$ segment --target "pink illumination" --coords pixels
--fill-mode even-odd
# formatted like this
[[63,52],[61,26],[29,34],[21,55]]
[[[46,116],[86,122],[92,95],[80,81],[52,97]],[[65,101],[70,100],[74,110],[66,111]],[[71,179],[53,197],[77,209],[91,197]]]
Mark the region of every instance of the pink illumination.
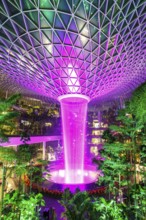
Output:
[[[66,173],[64,169],[61,169],[56,166],[55,169],[54,169],[50,172],[51,174],[51,178],[47,180],[54,182],[55,183],[66,185],[70,188],[70,184],[74,184],[72,183],[65,183],[66,179],[65,176],[66,178]],[[87,184],[97,181],[98,175],[96,168],[97,167],[91,166],[86,166],[86,168],[84,168],[83,173],[83,183],[77,183],[80,184]],[[45,177],[46,179],[48,178],[46,177]]]
[[[61,136],[30,136],[30,140],[26,142],[28,143],[27,144],[41,143],[44,142],[50,141],[61,140]],[[7,147],[14,146],[18,146],[24,144],[20,137],[9,137],[8,142],[1,142],[1,138],[0,141],[0,146]]]
[[70,183],[75,184],[84,182],[84,154],[85,128],[86,124],[87,104],[89,100],[90,99],[86,96],[77,94],[72,94],[68,95],[64,95],[59,97],[58,100],[60,101],[61,105],[62,116],[63,134],[64,149],[65,165],[65,183]]

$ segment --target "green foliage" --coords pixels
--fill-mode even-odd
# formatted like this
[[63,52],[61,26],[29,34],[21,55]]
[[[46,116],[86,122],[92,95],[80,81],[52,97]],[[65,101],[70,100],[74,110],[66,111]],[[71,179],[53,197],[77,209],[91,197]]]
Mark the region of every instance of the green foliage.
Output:
[[96,210],[98,213],[99,218],[97,219],[102,220],[127,220],[127,218],[124,214],[123,210],[124,206],[124,204],[119,204],[115,202],[117,201],[113,200],[107,201],[107,200],[103,198],[99,198],[99,200],[96,200],[94,205]]
[[120,143],[114,143],[110,144],[106,143],[103,151],[101,154],[101,156],[105,158],[104,162],[101,165],[100,169],[103,171],[104,175],[99,177],[99,183],[104,183],[108,185],[108,190],[113,191],[113,187],[115,186],[115,182],[118,182],[119,186],[119,187],[124,186],[125,186],[125,179],[122,180],[121,177],[127,175],[127,171],[130,170],[131,166],[131,164],[127,161],[126,152],[130,152],[129,151],[126,147],[126,146]]
[[61,205],[63,205],[65,209],[65,210],[62,215],[62,217],[66,217],[69,220],[118,220],[126,220],[128,219],[125,214],[125,208],[126,206],[122,203],[118,203],[114,200],[109,201],[104,198],[100,198],[96,199],[90,198],[87,192],[77,192],[76,194],[72,195],[69,190],[65,190],[61,202],[60,200]]
[[[0,147],[0,162],[2,165],[3,170],[2,187],[1,199],[0,214],[0,219],[9,220],[17,219],[22,220],[36,220],[40,217],[37,215],[36,208],[39,205],[45,205],[41,194],[36,195],[31,193],[29,195],[25,194],[21,194],[23,188],[23,192],[25,192],[25,185],[22,180],[22,176],[26,174],[30,177],[30,193],[31,191],[32,181],[40,181],[40,176],[36,175],[41,169],[41,167],[35,167],[31,162],[33,157],[36,153],[36,148],[31,148],[27,145],[27,141],[30,140],[28,133],[24,131],[21,136],[21,140],[23,141],[23,145],[19,146],[18,151],[16,151],[12,148],[8,148]],[[5,100],[0,100],[0,138],[1,142],[8,141],[7,134],[7,127],[12,128],[14,127],[13,119],[19,115],[17,112],[12,111],[13,106],[17,101],[20,97],[20,95],[15,95]],[[4,193],[5,185],[7,177],[13,175],[11,174],[15,174],[18,181],[19,177],[19,191],[11,192],[4,197]],[[5,198],[5,205],[3,202]]]
[[[127,174],[126,180],[128,185],[128,176],[133,174],[137,161],[137,155],[140,154],[143,161],[145,157],[144,153],[140,152],[140,147],[143,143],[144,147],[146,142],[146,137],[143,131],[144,126],[144,122],[138,118],[138,108],[135,100],[136,99],[140,106],[140,102],[144,102],[142,98],[138,100],[137,97],[142,97],[143,92],[140,96],[140,92],[145,90],[141,88],[136,90],[131,100],[126,103],[126,108],[118,111],[118,116],[116,119],[116,124],[110,126],[108,130],[104,132],[103,137],[105,141],[104,149],[102,155],[105,159],[101,167],[105,175],[104,177],[100,177],[100,181],[105,181],[107,184],[114,185],[114,181],[120,180],[120,186],[122,183],[121,178],[119,178],[119,175],[126,176]],[[141,104],[145,109],[146,105]],[[146,87],[146,85],[143,86]],[[125,185],[125,180],[124,183]]]
[[115,141],[115,137],[112,135],[110,130],[108,129],[104,131],[102,136],[102,140],[103,139],[107,141],[105,142],[112,143]]
[[5,165],[10,165],[14,164],[17,158],[16,153],[14,149],[9,147],[1,147],[0,145],[0,163],[7,164]]
[[29,145],[25,144],[23,145],[21,145],[19,146],[17,151],[18,155],[17,162],[18,164],[23,163],[27,163],[31,161],[29,160],[31,160],[33,155],[32,152],[31,147]]
[[7,111],[10,107],[11,109],[12,105],[16,104],[16,103],[21,97],[21,95],[20,94],[17,94],[13,95],[6,99],[0,99],[0,112]]
[[127,212],[129,213],[126,214],[132,213],[134,217],[135,216],[136,216],[138,220],[145,220],[146,214],[146,186],[135,185],[137,186],[135,187],[130,189],[131,203],[131,204],[128,208]]
[[79,192],[75,194],[74,193],[73,197],[69,191],[70,190],[65,190],[65,191],[63,195],[62,199],[60,202],[61,205],[64,206],[65,210],[62,215],[62,217],[67,217],[68,220],[97,220],[97,216],[94,208],[94,204],[89,196],[87,192]]
[[[30,190],[31,192],[32,184],[33,182],[38,183],[42,182],[44,180],[42,176],[42,166],[35,166],[32,161],[33,156],[36,152],[36,148],[31,148],[30,146],[25,144],[25,145],[19,147],[17,151],[16,151],[12,148],[10,148],[0,147],[0,162],[6,167],[5,171],[4,186],[3,188],[5,188],[5,183],[8,177],[10,177],[14,175],[15,173],[16,177],[16,181],[18,186],[19,186],[19,190],[24,192],[25,190],[29,190],[28,189],[25,185],[24,180],[23,182],[24,176],[25,175],[27,175],[29,177],[30,181]],[[43,167],[46,161],[42,161],[44,160],[40,161]],[[34,152],[32,152],[33,150],[34,149]]]
[[135,115],[137,121],[140,121],[142,124],[146,122],[146,83],[143,84],[135,90],[129,103],[127,103],[127,106],[130,112],[134,115]]
[[45,205],[42,194],[39,194],[41,193],[35,195],[34,193],[27,195],[29,194],[20,194],[20,192],[18,191],[14,191],[6,195],[4,201],[5,208],[4,208],[2,216],[2,220],[13,220],[11,219],[20,220],[38,220],[39,218],[39,213],[35,211],[38,206],[43,206]]
[[14,128],[14,126],[13,119],[17,117],[20,114],[17,112],[12,111],[12,107],[20,98],[21,97],[20,94],[17,94],[12,96],[7,99],[0,99],[0,141],[3,142],[7,141],[8,139],[7,140],[7,135],[8,127],[12,129]]
[[[109,199],[113,198],[115,200],[108,202],[103,199],[100,202],[102,206],[97,209],[100,209],[102,216],[98,219],[113,219],[111,214],[106,215],[107,212],[112,213],[110,209],[112,206],[116,211],[116,195],[119,190],[125,190],[127,199],[126,201],[127,205],[124,209],[129,219],[144,220],[146,215],[146,190],[145,186],[146,172],[146,132],[146,124],[145,126],[146,118],[146,84],[144,84],[134,92],[132,98],[126,104],[125,109],[120,110],[116,119],[116,123],[110,126],[108,130],[104,133],[103,137],[105,141],[103,152],[101,154],[105,159],[100,167],[104,174],[104,175],[99,178],[101,183],[106,183],[108,187],[107,188],[110,193],[109,195]],[[116,219],[120,219],[120,213],[116,216],[115,220]],[[141,180],[138,179],[138,175],[141,175]],[[138,184],[137,186],[138,181],[142,181]],[[116,214],[119,210],[117,209]]]

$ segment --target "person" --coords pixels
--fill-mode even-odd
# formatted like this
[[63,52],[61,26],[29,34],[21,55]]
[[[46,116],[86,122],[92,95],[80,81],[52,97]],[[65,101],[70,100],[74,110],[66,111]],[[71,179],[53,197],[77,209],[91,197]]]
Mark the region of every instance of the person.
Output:
[[57,220],[57,214],[56,216],[55,208],[54,207],[50,207],[49,214],[49,220]]
[[119,195],[117,197],[117,203],[123,203],[123,193],[121,189],[119,189]]
[[45,220],[49,220],[50,219],[49,216],[49,208],[45,208],[43,212],[43,217]]

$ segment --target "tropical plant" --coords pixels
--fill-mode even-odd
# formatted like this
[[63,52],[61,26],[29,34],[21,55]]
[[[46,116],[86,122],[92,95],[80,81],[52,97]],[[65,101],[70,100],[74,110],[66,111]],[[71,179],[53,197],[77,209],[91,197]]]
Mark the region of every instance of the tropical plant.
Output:
[[17,190],[7,194],[6,195],[4,201],[5,208],[4,208],[2,216],[2,220],[13,220],[11,219],[20,220],[38,220],[39,218],[39,207],[45,205],[42,194],[33,194],[35,193],[27,194],[22,194]]
[[69,220],[97,220],[97,214],[94,208],[94,204],[90,197],[89,196],[87,192],[78,192],[73,195],[72,195],[68,189],[66,189],[63,194],[62,198],[60,202],[61,205],[64,206],[65,210],[62,214],[62,217],[66,217]]
[[8,148],[0,147],[0,161],[2,169],[2,180],[1,197],[0,215],[1,217],[1,213],[3,208],[3,206],[4,193],[6,180],[10,175],[11,177],[11,171],[13,170],[11,170],[14,165],[16,161],[16,159],[15,150],[11,148]]
[[146,83],[144,83],[135,90],[127,107],[128,107],[130,112],[135,116],[136,120],[137,122],[138,120],[141,124],[145,124],[146,122]]
[[[14,128],[14,126],[13,119],[17,117],[19,114],[19,113],[12,110],[13,105],[17,102],[20,97],[20,94],[16,94],[6,99],[0,99],[0,141],[1,143],[7,141],[8,141],[7,133],[9,130]],[[14,150],[10,149],[8,149],[0,148],[0,155],[1,153],[0,161],[2,169],[2,188],[1,197],[0,214],[1,217],[1,214],[3,206],[3,201],[5,184],[6,176],[7,169],[6,166],[15,160]]]
[[105,184],[109,187],[107,187],[107,191],[109,192],[109,199],[111,199],[111,192],[112,194],[116,193],[112,190],[114,189],[117,191],[115,187],[116,185],[118,189],[119,189],[126,184],[128,180],[124,178],[123,177],[127,175],[127,169],[130,169],[130,164],[128,164],[126,156],[124,152],[124,150],[126,150],[125,146],[119,143],[113,143],[112,145],[110,144],[106,144],[102,153],[101,154],[105,159],[101,165],[100,168],[103,172],[105,174],[99,177],[99,183]]
[[[100,166],[104,173],[104,176],[100,176],[100,182],[107,184],[109,193],[109,199],[113,198],[116,202],[117,193],[122,190],[124,190],[126,194],[127,199],[126,203],[128,204],[127,210],[128,219],[131,219],[131,217],[137,220],[142,220],[146,215],[144,207],[145,203],[145,198],[143,197],[145,190],[146,164],[146,155],[145,157],[146,141],[145,127],[146,117],[146,107],[145,96],[144,92],[146,87],[146,84],[144,84],[134,92],[133,97],[126,103],[126,107],[118,112],[118,116],[116,119],[116,123],[110,126],[109,125],[109,130],[104,132],[103,137],[105,140],[105,142],[101,156],[105,158]],[[98,161],[94,160],[94,162],[98,164]],[[136,187],[138,183],[139,187]],[[131,213],[129,216],[128,212]]]
[[43,173],[45,169],[45,165],[48,164],[48,161],[44,160],[38,160],[36,161],[40,164],[39,166],[35,165],[33,161],[33,157],[36,156],[37,152],[37,148],[35,146],[31,146],[31,147],[26,143],[24,144],[19,146],[16,153],[17,157],[17,159],[13,171],[19,179],[19,190],[23,192],[23,193],[26,192],[26,186],[24,179],[26,176],[28,180],[29,178],[29,189],[27,189],[31,193],[32,189],[32,185],[34,181],[36,183],[40,183],[45,179],[42,177],[42,173]]
[[[8,148],[0,147],[0,162],[2,169],[2,191],[1,196],[0,213],[0,217],[1,219],[1,214],[4,207],[3,201],[4,199],[4,192],[7,179],[10,178],[15,177],[15,183],[17,179],[18,181],[19,179],[18,184],[19,191],[24,193],[25,191],[25,184],[23,180],[25,175],[27,174],[30,178],[30,193],[31,191],[32,185],[32,181],[36,180],[34,173],[38,172],[42,169],[40,167],[36,167],[31,163],[32,158],[36,152],[35,150],[31,148],[27,145],[27,141],[31,139],[30,138],[28,132],[25,131],[27,130],[23,130],[21,134],[21,140],[23,141],[23,145],[19,146],[16,151],[12,148]],[[17,101],[20,97],[20,95],[14,95],[6,99],[0,100],[0,139],[1,143],[5,141],[8,141],[8,131],[13,128],[15,124],[13,120],[19,115],[19,113],[13,111],[13,108]],[[42,178],[37,178],[37,182],[39,180]],[[12,188],[9,190],[12,190],[13,186]]]
[[[1,207],[1,213],[2,213],[4,206],[4,201],[3,203],[4,198],[4,194],[5,184],[8,177],[15,176],[15,181],[18,180],[18,185],[19,193],[23,194],[22,195],[26,192],[26,188],[24,180],[24,176],[27,175],[30,179],[29,189],[29,193],[31,194],[32,188],[32,182],[40,181],[41,178],[42,180],[42,175],[38,175],[38,172],[42,174],[42,169],[43,168],[34,166],[34,165],[31,161],[33,155],[29,149],[30,149],[27,145],[27,148],[21,146],[20,149],[18,147],[18,151],[16,151],[12,148],[9,147],[9,148],[0,147],[0,156],[3,168],[3,173],[2,190]],[[14,216],[11,215],[16,215],[15,217],[19,217],[17,215],[19,215],[19,212],[13,212],[13,214],[11,213],[9,217],[13,217],[14,220]],[[46,162],[42,161],[41,160],[41,164],[43,164]],[[11,190],[14,188],[12,186]],[[11,193],[11,191],[10,191],[7,193]],[[24,202],[27,203],[27,202],[28,201]]]
[[20,98],[21,97],[20,94],[16,94],[6,99],[0,99],[0,142],[4,142],[8,140],[8,133],[7,133],[10,129],[14,129],[15,124],[13,123],[13,119],[14,119],[20,114],[17,112],[12,110],[13,106]]
[[[129,207],[128,205],[126,212],[127,210],[127,217],[128,215],[129,219],[131,219],[145,220],[146,214],[146,186],[142,186],[138,184],[135,186],[137,187],[131,188],[130,193],[131,199],[131,203]],[[132,218],[131,217],[132,215]]]
[[116,201],[115,200],[111,200],[109,201],[104,198],[99,198],[99,199],[95,201],[94,205],[96,210],[98,213],[98,220],[127,220],[127,218],[124,213],[123,211],[124,207],[124,204],[120,204],[116,203]]

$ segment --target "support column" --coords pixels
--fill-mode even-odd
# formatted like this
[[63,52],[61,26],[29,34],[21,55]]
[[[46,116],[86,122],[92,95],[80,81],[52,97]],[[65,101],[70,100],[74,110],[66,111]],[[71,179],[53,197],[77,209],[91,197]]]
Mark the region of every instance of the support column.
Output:
[[43,152],[42,159],[45,160],[46,156],[46,142],[43,142]]
[[98,119],[99,127],[101,127],[101,113],[102,112],[98,111]]
[[59,97],[58,100],[60,101],[61,105],[62,122],[63,130],[63,141],[64,147],[65,169],[65,182],[74,184],[79,183],[83,183],[84,179],[84,167],[85,137],[86,118],[87,112],[87,106],[89,99],[89,97],[83,95],[75,94],[71,94],[69,95],[64,95]]
[[16,145],[11,147],[17,152],[19,147],[19,145]]

